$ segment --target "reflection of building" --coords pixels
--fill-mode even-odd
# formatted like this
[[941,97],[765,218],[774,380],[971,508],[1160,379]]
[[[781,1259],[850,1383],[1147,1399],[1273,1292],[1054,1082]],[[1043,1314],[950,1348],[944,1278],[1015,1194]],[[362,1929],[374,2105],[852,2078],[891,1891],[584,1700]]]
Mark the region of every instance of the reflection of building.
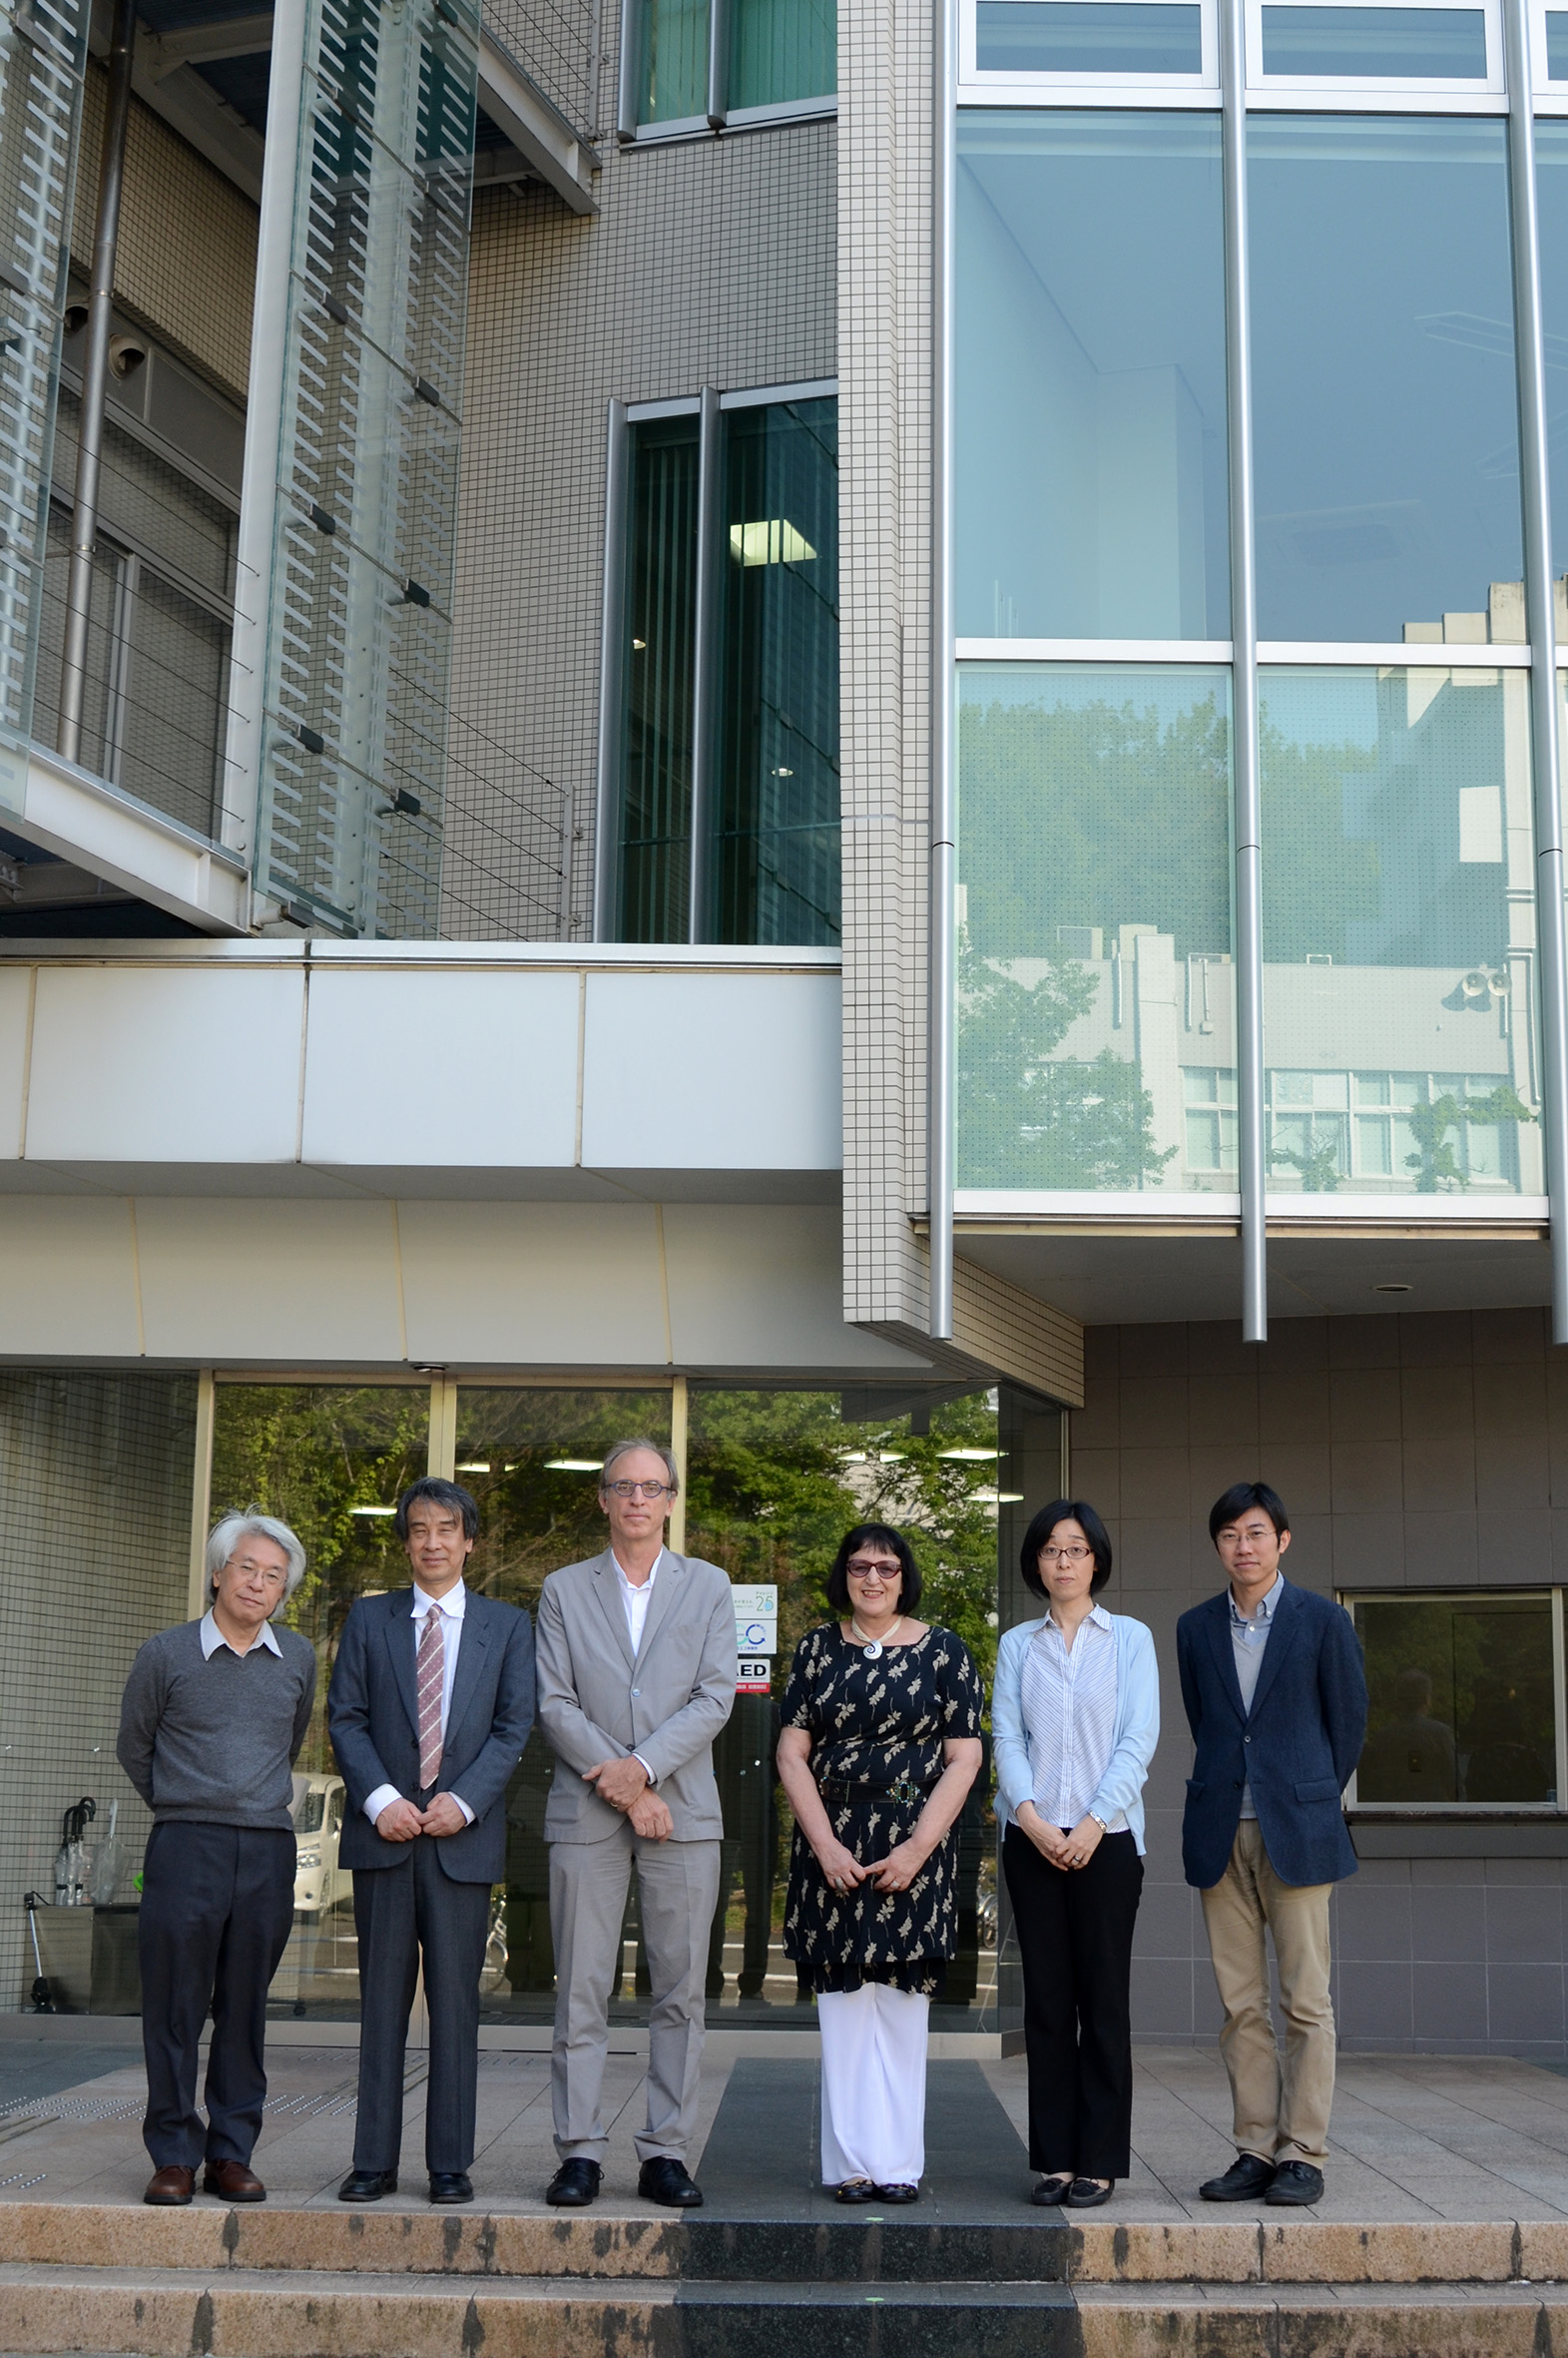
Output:
[[[1377,1977],[1352,1977],[1362,1892],[1344,1899],[1346,2037],[1562,2044],[1562,1941],[1505,1914],[1475,1975],[1439,1990],[1412,1881],[1560,1880],[1568,1845],[1552,1442],[1564,1412],[1545,1335],[1555,992],[1537,900],[1545,648],[1525,624],[1506,121],[1425,83],[1395,26],[1377,53],[1387,116],[1257,58],[1252,136],[1254,350],[1231,355],[1213,0],[1191,48],[1144,55],[1143,11],[1111,11],[1107,48],[1057,52],[1043,12],[1011,46],[958,0],[952,550],[931,510],[930,24],[916,13],[788,0],[770,10],[568,0],[279,0],[280,14],[143,0],[132,79],[93,562],[71,569],[80,448],[96,412],[86,305],[109,85],[104,25],[50,0],[0,50],[0,187],[39,191],[7,248],[0,632],[0,1070],[5,1626],[20,1681],[0,1893],[45,1886],[62,1808],[107,1782],[118,1686],[139,1636],[188,1609],[192,1534],[211,1508],[262,1494],[305,1530],[316,1575],[296,1610],[325,1658],[353,1596],[399,1577],[386,1509],[411,1471],[455,1469],[483,1497],[483,1579],[518,1597],[595,1541],[594,1466],[626,1423],[667,1436],[689,1469],[688,1540],[781,1592],[781,1644],[793,1642],[836,1517],[878,1501],[928,1531],[948,1610],[987,1643],[989,1516],[1000,1526],[999,1618],[1017,1620],[1020,1518],[1070,1474],[1117,1529],[1120,1600],[1158,1630],[1213,1579],[1202,1509],[1237,1473],[1270,1473],[1299,1516],[1294,1572],[1358,1596],[1527,1597],[1503,1681],[1450,1710],[1465,1796],[1362,1811]],[[715,1935],[716,2006],[809,2023],[762,1933],[781,1886],[759,1696],[726,1747],[731,1911]],[[1140,1966],[1140,2027],[1173,2038],[1207,2030],[1209,1989],[1175,1849],[1185,1755],[1169,1684]],[[532,1749],[510,1794],[505,1952],[486,2013],[532,2037],[550,2007],[540,1814],[549,1761]],[[1239,619],[1261,633],[1261,927],[1237,924]],[[1549,81],[1535,108],[1549,335],[1568,335],[1568,129]],[[1236,357],[1251,380],[1258,610],[1237,617],[1229,564]],[[933,520],[953,577],[957,780],[930,738]],[[1243,1343],[1242,1161],[1260,1137],[1266,1178],[1271,1340]],[[946,2030],[997,2029],[1006,1924],[954,1974]],[[313,1940],[309,2008],[353,2009],[351,1951],[327,1908]],[[944,858],[952,835],[966,923],[949,998]],[[1528,1684],[1533,1768],[1497,1748]],[[983,1826],[964,1827],[966,1889],[990,1896]],[[20,1995],[24,1917],[12,1906],[0,1951]],[[619,2003],[636,2020],[636,1926]],[[127,1862],[146,1825],[122,1795]]]

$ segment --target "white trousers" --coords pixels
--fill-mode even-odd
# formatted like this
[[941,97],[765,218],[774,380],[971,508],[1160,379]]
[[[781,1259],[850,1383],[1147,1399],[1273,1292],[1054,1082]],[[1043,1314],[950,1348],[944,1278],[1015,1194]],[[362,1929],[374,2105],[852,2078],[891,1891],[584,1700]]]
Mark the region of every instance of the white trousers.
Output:
[[924,2125],[929,1999],[868,1981],[852,1993],[818,1993],[816,2004],[821,2044],[821,2169],[824,2185],[833,2186],[861,2177],[878,2185],[917,2184],[924,2170]]

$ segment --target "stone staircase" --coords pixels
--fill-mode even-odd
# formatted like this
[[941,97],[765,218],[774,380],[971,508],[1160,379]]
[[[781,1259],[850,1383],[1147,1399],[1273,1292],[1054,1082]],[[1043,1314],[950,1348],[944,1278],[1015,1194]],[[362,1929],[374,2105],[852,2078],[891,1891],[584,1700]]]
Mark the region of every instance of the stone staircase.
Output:
[[1042,2215],[1011,2225],[978,2225],[860,2214],[842,2221],[319,2209],[150,2210],[137,2206],[14,2202],[0,2207],[0,2353],[136,2353],[138,2358],[1552,2358],[1568,2352],[1568,2222],[1338,2224],[1308,2218],[1144,2224]]

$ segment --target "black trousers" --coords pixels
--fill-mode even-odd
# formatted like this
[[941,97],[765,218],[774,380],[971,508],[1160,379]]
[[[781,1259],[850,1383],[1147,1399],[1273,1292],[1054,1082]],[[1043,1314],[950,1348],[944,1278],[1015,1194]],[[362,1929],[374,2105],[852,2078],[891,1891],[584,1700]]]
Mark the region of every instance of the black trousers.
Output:
[[1131,1950],[1144,1872],[1131,1831],[1105,1835],[1085,1869],[1059,1869],[1046,1860],[1015,1825],[1008,1825],[1002,1859],[1017,1930],[1022,1970],[1032,2168],[1044,2171],[1070,2168],[1084,2176],[1124,2178],[1129,2174],[1132,2085],[1130,1991]]
[[386,1868],[354,1871],[353,1884],[361,2005],[358,2104],[353,2164],[357,2170],[396,2171],[401,2146],[406,2040],[421,1951],[429,2022],[429,2070],[425,2119],[426,2167],[433,2172],[467,2171],[474,2155],[479,1998],[490,1911],[491,1886],[448,1878],[439,1861],[440,1837],[420,1836],[400,1848],[400,1856]]
[[[266,2088],[263,2059],[266,1995],[291,1929],[296,1847],[292,1831],[163,1821],[155,1826],[146,1849],[138,1931],[144,2045],[149,2096],[143,2139],[156,2167],[199,2167],[204,2160],[250,2162],[261,2124]],[[205,2084],[206,2127],[195,2106],[199,2041],[210,2008],[214,2026]]]

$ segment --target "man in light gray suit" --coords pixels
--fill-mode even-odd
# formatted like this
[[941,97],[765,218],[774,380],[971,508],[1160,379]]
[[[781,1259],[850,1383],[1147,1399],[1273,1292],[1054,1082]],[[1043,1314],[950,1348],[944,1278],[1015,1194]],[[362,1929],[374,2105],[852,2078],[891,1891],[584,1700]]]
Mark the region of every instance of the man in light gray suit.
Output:
[[599,2190],[608,2138],[601,2109],[610,1996],[620,1974],[622,1927],[633,1861],[638,1872],[641,1921],[652,1986],[647,2126],[637,2137],[640,2194],[669,2206],[691,2207],[703,2200],[685,2165],[698,2098],[710,1930],[717,1902],[723,1825],[711,1747],[734,1707],[737,1666],[733,1592],[720,1567],[668,1551],[663,1534],[679,1478],[673,1458],[661,1446],[639,1439],[618,1443],[604,1460],[599,1499],[610,1525],[610,1545],[599,1555],[552,1572],[543,1586],[537,1621],[539,1722],[559,1761],[544,1817],[558,1986],[551,2077],[555,2138],[561,2161],[545,2198],[559,2207],[590,2204]]

